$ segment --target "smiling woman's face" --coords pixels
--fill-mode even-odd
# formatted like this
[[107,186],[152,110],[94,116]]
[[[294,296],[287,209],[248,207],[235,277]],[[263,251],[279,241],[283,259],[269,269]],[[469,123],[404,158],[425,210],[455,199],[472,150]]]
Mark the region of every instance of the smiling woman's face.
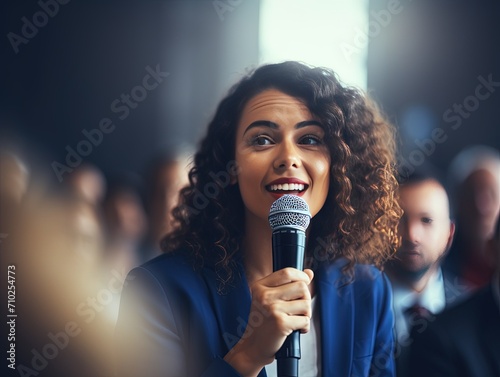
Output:
[[283,194],[293,194],[301,196],[308,204],[312,216],[316,215],[324,204],[329,191],[330,169],[330,154],[324,142],[324,130],[305,105],[299,100],[275,89],[268,89],[251,98],[244,108],[237,128],[235,157],[239,172],[236,178],[246,210],[246,217],[253,216],[266,221],[271,204]]

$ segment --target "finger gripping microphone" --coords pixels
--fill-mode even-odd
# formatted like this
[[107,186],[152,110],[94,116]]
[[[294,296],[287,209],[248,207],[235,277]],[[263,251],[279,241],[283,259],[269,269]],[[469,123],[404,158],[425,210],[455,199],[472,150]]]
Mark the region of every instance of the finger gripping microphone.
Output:
[[[303,271],[303,269],[306,240],[305,232],[310,222],[311,217],[307,203],[301,198],[297,196],[288,194],[282,196],[273,203],[270,209],[269,216],[269,222],[273,232],[272,237],[273,272],[287,267],[292,267]],[[296,330],[286,338],[282,346],[275,356],[277,360],[277,372],[278,377],[298,377],[298,370],[299,360],[301,356],[300,345],[300,332]]]

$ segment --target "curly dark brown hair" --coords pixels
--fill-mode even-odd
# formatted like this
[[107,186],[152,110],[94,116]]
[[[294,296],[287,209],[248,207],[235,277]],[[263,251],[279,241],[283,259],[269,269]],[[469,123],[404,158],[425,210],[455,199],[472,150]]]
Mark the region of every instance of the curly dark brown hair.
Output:
[[325,142],[330,152],[331,160],[330,189],[323,208],[312,220],[309,228],[306,265],[314,270],[321,263],[343,257],[349,260],[345,271],[350,272],[354,263],[370,263],[382,268],[383,264],[397,249],[399,242],[396,229],[402,212],[397,202],[397,184],[395,166],[395,131],[370,99],[357,89],[342,85],[333,71],[323,68],[311,67],[294,61],[261,66],[245,77],[233,87],[219,105],[207,133],[194,157],[194,164],[189,173],[189,185],[180,192],[180,205],[174,209],[176,228],[161,242],[164,251],[189,250],[197,264],[213,264],[222,285],[230,281],[234,274],[236,261],[241,258],[240,247],[244,229],[244,207],[238,185],[230,183],[230,176],[238,172],[234,161],[237,126],[245,104],[254,96],[267,89],[276,89],[301,100],[325,129]]

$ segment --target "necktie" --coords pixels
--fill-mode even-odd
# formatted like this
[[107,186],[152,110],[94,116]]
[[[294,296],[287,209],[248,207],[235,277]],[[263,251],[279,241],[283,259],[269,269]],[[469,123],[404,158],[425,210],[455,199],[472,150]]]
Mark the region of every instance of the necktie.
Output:
[[429,322],[434,321],[435,317],[429,310],[422,306],[417,303],[405,311],[407,318],[409,333],[411,334],[415,331],[420,333],[426,329]]

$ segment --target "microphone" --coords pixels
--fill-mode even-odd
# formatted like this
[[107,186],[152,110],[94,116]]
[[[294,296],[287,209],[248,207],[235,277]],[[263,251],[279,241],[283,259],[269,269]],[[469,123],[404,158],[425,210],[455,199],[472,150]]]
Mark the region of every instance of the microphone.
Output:
[[[272,231],[273,272],[288,267],[292,267],[303,271],[306,238],[305,231],[309,225],[311,217],[307,203],[301,198],[295,195],[286,194],[277,199],[271,206],[268,218]],[[300,332],[296,330],[286,338],[282,346],[278,351],[275,356],[277,360],[277,372],[278,377],[298,377],[299,361],[301,357],[300,342]]]

